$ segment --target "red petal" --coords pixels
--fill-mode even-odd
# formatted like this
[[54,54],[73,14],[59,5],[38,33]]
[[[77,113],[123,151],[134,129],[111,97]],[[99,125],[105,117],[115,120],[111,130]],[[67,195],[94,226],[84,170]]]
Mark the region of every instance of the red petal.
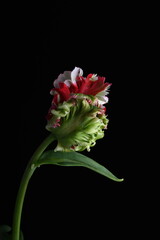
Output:
[[89,89],[90,89],[91,82],[87,77],[86,79],[82,78],[80,84],[79,83],[79,88],[78,93],[88,94]]
[[111,85],[110,84],[106,82],[107,83],[104,83],[105,79],[104,77],[98,77],[98,80],[97,80],[93,82],[92,80],[92,84],[87,94],[93,95],[94,96],[100,92],[104,90],[109,86],[107,85]]
[[60,88],[55,88],[55,92],[56,91],[59,93],[60,97],[60,102],[67,101],[69,99],[70,95],[70,91],[68,87],[65,83],[59,83]]
[[82,93],[87,95],[91,95],[95,96],[98,93],[106,89],[108,85],[110,85],[109,83],[105,83],[105,77],[99,77],[98,75],[98,80],[94,81],[90,80],[90,78],[91,78],[93,74],[89,74],[87,77],[87,78],[80,77],[77,79],[78,93]]
[[78,90],[78,86],[75,84],[71,84],[70,88],[69,86],[70,93],[77,93]]
[[55,94],[52,101],[53,104],[58,105],[58,104],[59,100],[58,102],[59,98],[59,94]]
[[93,74],[90,74],[86,77],[88,78],[92,78]]

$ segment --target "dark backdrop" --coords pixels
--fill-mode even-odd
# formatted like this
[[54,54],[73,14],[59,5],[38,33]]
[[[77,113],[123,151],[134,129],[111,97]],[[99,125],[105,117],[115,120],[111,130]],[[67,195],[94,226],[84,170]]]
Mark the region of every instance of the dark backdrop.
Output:
[[96,146],[92,148],[90,153],[84,153],[110,169],[114,174],[125,179],[124,183],[116,183],[87,169],[79,168],[68,168],[52,166],[43,166],[35,172],[28,189],[25,201],[22,222],[22,227],[26,239],[49,239],[58,235],[58,239],[65,233],[65,238],[70,237],[84,237],[102,239],[102,235],[107,239],[108,235],[131,238],[127,234],[136,234],[140,225],[132,221],[137,212],[135,206],[141,205],[134,182],[137,163],[135,156],[139,145],[133,140],[136,136],[136,118],[133,119],[137,106],[134,91],[137,85],[135,80],[139,66],[139,56],[137,56],[137,48],[140,30],[137,21],[140,12],[131,5],[116,4],[112,5],[108,3],[98,4],[92,2],[92,5],[82,3],[60,2],[51,5],[44,4],[17,6],[8,10],[4,19],[5,31],[2,48],[4,52],[3,65],[4,74],[1,81],[3,84],[1,88],[1,135],[2,139],[1,148],[1,191],[0,222],[11,225],[13,210],[17,191],[22,174],[29,159],[35,149],[48,134],[45,128],[46,121],[45,117],[52,99],[49,93],[54,79],[65,70],[73,70],[74,66],[81,67],[84,71],[84,75],[95,73],[106,77],[107,81],[112,83],[107,106],[108,117],[110,121],[105,136],[102,140],[98,140]]

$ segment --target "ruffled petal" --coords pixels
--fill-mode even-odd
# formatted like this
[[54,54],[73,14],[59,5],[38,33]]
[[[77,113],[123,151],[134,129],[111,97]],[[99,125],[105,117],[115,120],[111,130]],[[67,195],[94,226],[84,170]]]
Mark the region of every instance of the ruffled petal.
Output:
[[111,85],[110,83],[106,82],[105,81],[105,77],[101,77],[96,74],[89,74],[86,78],[81,75],[83,75],[83,71],[80,67],[75,67],[73,71],[66,71],[62,74],[60,74],[56,80],[54,82],[54,87],[50,92],[53,97],[52,103],[56,106],[64,101],[66,101],[75,94],[83,94],[91,96],[96,96],[98,103],[98,104],[102,105],[108,102],[108,97],[106,96],[108,93],[107,91]]
[[50,113],[52,114],[52,118],[51,115],[46,126],[47,130],[52,132],[58,141],[58,145],[54,151],[82,151],[86,149],[90,152],[90,147],[93,147],[98,139],[102,138],[104,135],[104,131],[107,127],[108,121],[105,114],[105,109],[100,106],[95,105],[96,97],[90,97],[82,94],[77,96],[77,98],[71,98],[67,101],[59,104],[57,109],[51,109]]
[[79,87],[78,92],[81,93],[88,95],[90,94],[88,94],[91,84],[90,80],[87,78],[86,79],[82,77],[81,76],[79,83]]
[[71,71],[65,71],[64,73],[59,75],[57,79],[55,80],[53,84],[55,88],[59,88],[59,86],[60,88],[59,83],[63,82],[67,79],[71,79]]
[[59,84],[60,87],[55,89],[59,94],[60,96],[60,102],[67,101],[70,97],[70,91],[68,87],[65,83],[61,82]]
[[71,77],[72,83],[76,83],[77,76],[78,77],[83,75],[83,70],[81,68],[75,67],[73,71],[71,73]]
[[89,95],[93,95],[94,96],[98,94],[99,92],[103,91],[111,85],[112,84],[106,83],[108,82],[104,83],[105,79],[104,77],[98,77],[98,80],[97,80],[93,82],[92,83],[90,88],[88,92]]

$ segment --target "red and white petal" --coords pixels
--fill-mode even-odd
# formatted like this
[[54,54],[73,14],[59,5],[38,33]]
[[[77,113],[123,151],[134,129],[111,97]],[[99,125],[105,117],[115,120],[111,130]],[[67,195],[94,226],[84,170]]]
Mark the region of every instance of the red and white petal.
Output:
[[96,94],[97,100],[98,98],[98,103],[102,105],[108,103],[109,99],[106,95],[109,94],[105,91],[101,91],[103,92],[98,92],[100,93]]
[[92,83],[91,87],[88,94],[95,96],[96,95],[99,93],[104,91],[105,89],[105,92],[107,88],[108,89],[111,84],[110,84],[106,82],[105,84],[104,80],[105,82],[105,78],[103,77],[98,77],[98,80],[93,82]]
[[98,79],[98,78],[97,74],[90,74],[86,77],[93,81],[97,81]]
[[57,94],[55,94],[53,98],[52,103],[52,105],[53,103],[56,107],[60,101],[60,96],[57,92]]
[[68,87],[70,91],[70,93],[77,93],[78,91],[78,87],[76,82],[74,83],[70,80],[65,80],[65,82],[64,82]]
[[59,84],[60,87],[55,89],[59,94],[60,96],[60,102],[67,101],[70,97],[70,91],[68,87],[65,83],[61,82]]
[[60,87],[59,83],[63,82],[67,79],[71,79],[71,71],[65,71],[64,73],[59,75],[57,79],[55,80],[53,84],[55,88],[59,88]]
[[88,95],[90,94],[88,93],[90,89],[91,85],[91,82],[89,78],[85,78],[81,77],[79,81],[77,82],[78,84],[79,90],[78,88],[78,93],[82,93]]
[[72,83],[74,83],[75,85],[77,77],[84,75],[83,74],[83,70],[81,68],[75,67],[73,71],[71,73],[71,79]]

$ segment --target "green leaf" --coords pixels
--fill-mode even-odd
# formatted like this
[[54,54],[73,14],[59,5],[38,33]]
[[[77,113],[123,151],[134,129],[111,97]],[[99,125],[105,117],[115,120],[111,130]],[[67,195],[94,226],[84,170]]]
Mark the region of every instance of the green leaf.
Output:
[[0,228],[0,239],[5,240],[11,240],[11,234],[9,232],[11,231],[11,227],[7,225],[1,225]]
[[20,233],[20,240],[24,240],[24,237],[22,231]]
[[[11,227],[7,225],[1,225],[0,228],[0,240],[11,240],[12,238],[11,231]],[[20,232],[20,240],[24,240],[23,234],[24,233]]]
[[49,150],[49,151],[44,152],[37,162],[36,165],[39,166],[45,164],[53,164],[61,166],[79,166],[88,168],[115,181],[120,182],[124,180],[118,178],[114,175],[107,169],[103,166],[98,163],[92,159],[82,154],[75,152],[54,152],[53,150]]

